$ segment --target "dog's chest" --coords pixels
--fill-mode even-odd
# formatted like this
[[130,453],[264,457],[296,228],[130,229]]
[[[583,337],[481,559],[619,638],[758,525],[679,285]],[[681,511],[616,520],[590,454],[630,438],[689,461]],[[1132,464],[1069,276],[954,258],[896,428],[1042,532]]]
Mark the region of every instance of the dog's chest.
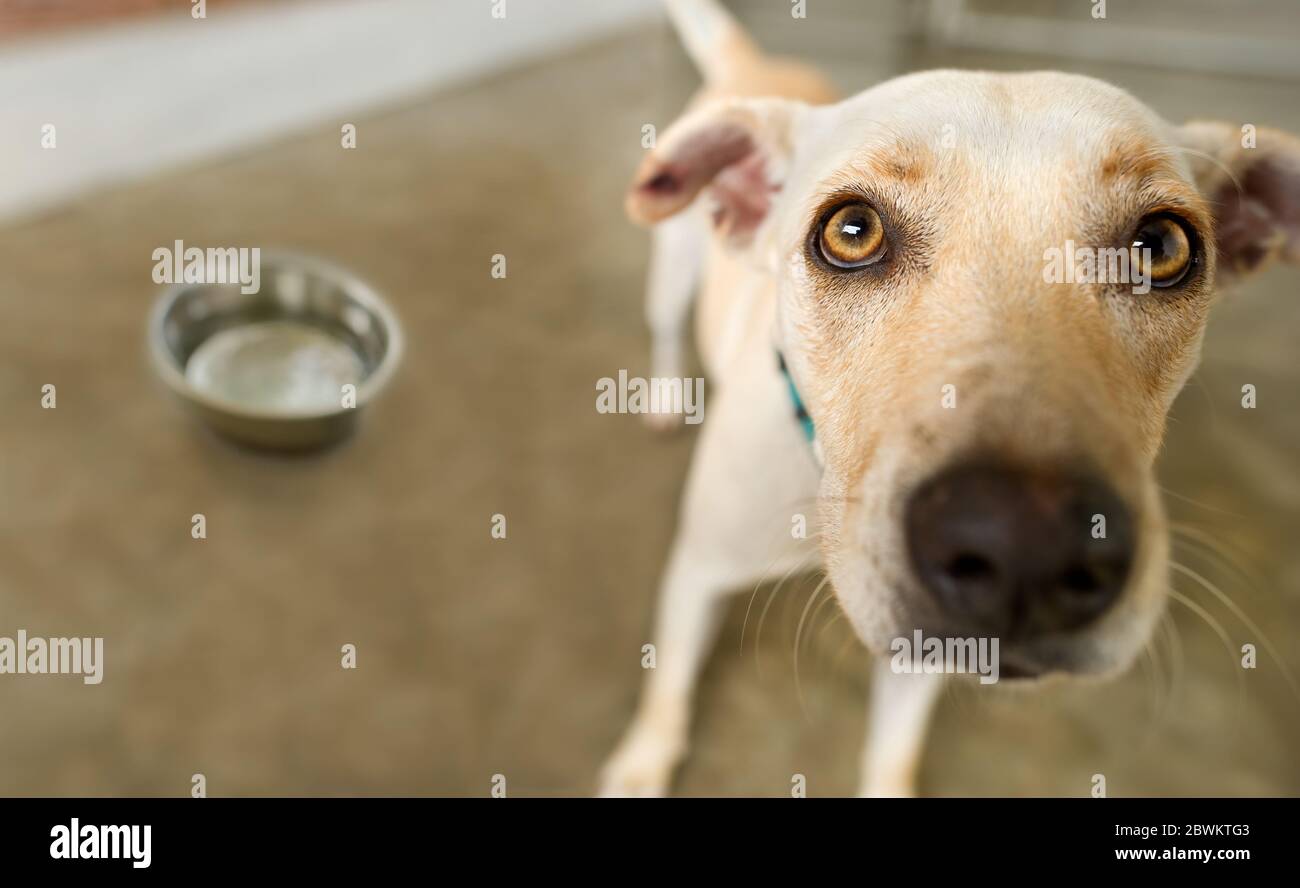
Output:
[[707,375],[721,382],[744,362],[742,358],[757,348],[772,353],[775,297],[775,287],[771,277],[745,264],[728,251],[715,244],[711,247],[702,288],[697,304],[696,323],[697,347]]

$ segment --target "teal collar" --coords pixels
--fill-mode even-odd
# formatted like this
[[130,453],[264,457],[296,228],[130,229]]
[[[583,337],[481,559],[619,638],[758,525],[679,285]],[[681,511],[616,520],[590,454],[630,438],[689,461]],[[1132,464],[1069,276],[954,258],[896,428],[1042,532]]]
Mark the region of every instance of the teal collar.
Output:
[[778,352],[778,366],[786,384],[793,405],[795,417],[799,422],[807,440],[811,443],[815,440],[815,429],[813,421],[800,396],[782,355]]

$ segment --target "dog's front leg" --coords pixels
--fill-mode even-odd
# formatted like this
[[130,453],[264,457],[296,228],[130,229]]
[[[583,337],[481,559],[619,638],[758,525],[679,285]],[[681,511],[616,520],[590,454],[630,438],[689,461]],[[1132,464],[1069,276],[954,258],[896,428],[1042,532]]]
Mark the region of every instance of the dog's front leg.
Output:
[[761,350],[749,358],[754,364],[738,373],[734,384],[712,401],[692,463],[673,551],[661,584],[654,632],[655,668],[647,670],[644,689],[634,720],[601,773],[600,793],[607,795],[661,795],[668,791],[674,770],[686,751],[693,692],[698,674],[713,644],[728,594],[744,589],[766,575],[779,576],[802,565],[815,570],[813,540],[791,537],[792,513],[811,503],[817,488],[817,470],[791,409],[771,351]]
[[648,672],[635,718],[601,773],[600,794],[607,796],[660,796],[667,792],[675,769],[686,752],[693,693],[697,677],[713,643],[730,588],[736,576],[711,564],[696,542],[684,534],[679,534],[660,592],[654,637],[656,666]]
[[764,576],[762,558],[767,558],[768,572],[778,576],[803,565],[810,550],[794,546],[774,560],[756,542],[773,537],[757,530],[765,524],[751,520],[754,536],[738,549],[729,547],[717,521],[736,521],[727,509],[699,509],[692,514],[690,496],[661,588],[654,634],[656,668],[648,670],[636,714],[619,745],[601,771],[600,794],[607,796],[660,796],[668,793],[674,772],[687,750],[695,684],[714,642],[730,594]]
[[890,659],[879,659],[874,667],[865,743],[861,760],[860,795],[874,797],[907,797],[915,794],[915,780],[933,707],[943,684],[943,675],[918,673],[899,674],[890,669]]

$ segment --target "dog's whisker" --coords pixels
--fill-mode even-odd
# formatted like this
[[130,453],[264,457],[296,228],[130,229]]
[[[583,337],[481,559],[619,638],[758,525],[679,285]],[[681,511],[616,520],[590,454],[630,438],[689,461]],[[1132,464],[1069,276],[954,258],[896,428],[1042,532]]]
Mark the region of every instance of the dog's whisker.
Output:
[[750,594],[742,624],[739,643],[739,654],[743,655],[747,626],[754,601],[760,588],[769,579],[768,574],[774,564],[778,562],[782,556],[778,555],[770,560],[765,568],[760,572],[752,590]]
[[[1170,685],[1166,668],[1160,648],[1160,643],[1163,639],[1163,634],[1153,633],[1148,642],[1148,648],[1150,655],[1153,669],[1156,674],[1156,707],[1154,715],[1154,728],[1157,730],[1164,725],[1169,706]],[[1162,614],[1161,621],[1162,628],[1166,617]]]
[[753,603],[763,582],[762,577],[754,583],[754,587],[749,596],[742,624],[742,630],[740,634],[739,645],[739,654],[743,657],[745,639],[747,627],[752,609]]
[[[1215,584],[1197,572],[1178,562],[1171,560],[1170,564],[1171,568],[1190,578],[1216,598],[1236,616],[1238,620],[1258,638],[1268,654],[1272,657],[1297,700],[1300,701],[1300,689],[1285,660],[1280,656],[1272,642],[1259,626],[1224,592]],[[1234,651],[1234,660],[1238,652]]]
[[[789,551],[790,542],[786,546],[781,553],[773,557],[759,574],[749,597],[742,626],[739,645],[741,656],[743,653],[747,626],[753,603],[761,586],[768,579],[772,566],[784,558]],[[815,551],[815,545],[811,551],[805,552],[800,561],[794,569],[802,566]],[[806,542],[810,543],[816,541],[821,535],[820,528],[812,534]]]
[[1228,547],[1226,543],[1195,526],[1171,521],[1169,526],[1176,542],[1182,542],[1190,545],[1199,544],[1201,548],[1192,550],[1203,552],[1218,561],[1219,565],[1227,568],[1238,575],[1254,593],[1261,580],[1260,576],[1249,569]]
[[[1148,739],[1158,735],[1167,722],[1177,690],[1181,668],[1181,643],[1176,639],[1177,627],[1167,609],[1161,614],[1156,628],[1146,646],[1151,659],[1151,665],[1156,677],[1153,707],[1153,715],[1148,732]],[[1168,666],[1165,665],[1165,652],[1168,656]]]
[[[1177,630],[1167,609],[1160,617],[1157,630],[1153,632],[1146,645],[1153,673],[1153,714],[1148,732],[1148,738],[1157,737],[1167,722],[1175,690],[1175,680],[1174,675],[1179,666],[1173,660],[1172,642],[1169,637],[1169,632]],[[1163,647],[1169,650],[1170,660],[1167,668],[1162,652],[1162,642],[1166,642]]]
[[[841,642],[832,660],[831,668],[832,674],[839,674],[848,655],[855,649],[865,650],[855,631],[844,632],[845,636]],[[842,614],[841,610],[838,614]]]
[[830,580],[827,574],[816,586],[805,604],[796,629],[793,654],[793,665],[796,694],[800,708],[806,720],[811,720],[805,704],[801,686],[801,677],[799,664],[800,650],[800,643],[805,623],[809,615],[810,609]]
[[[1198,558],[1204,562],[1208,569],[1222,571],[1227,578],[1254,597],[1258,597],[1257,588],[1244,569],[1224,555],[1192,538],[1173,538],[1174,551]],[[1191,564],[1183,564],[1185,568]]]
[[1172,599],[1182,604],[1203,620],[1206,624],[1220,639],[1224,645],[1238,685],[1238,693],[1237,698],[1240,703],[1244,698],[1244,680],[1240,670],[1237,666],[1237,651],[1230,637],[1222,625],[1209,612],[1187,596],[1170,586],[1169,594]]
[[761,654],[761,633],[769,610],[782,585],[776,584],[770,592],[760,614],[755,637],[755,668],[760,681],[763,679],[763,674]]
[[1149,743],[1154,734],[1160,708],[1160,668],[1153,650],[1152,641],[1149,637],[1143,644],[1142,655],[1140,662],[1150,713],[1147,720],[1142,744],[1143,748]]
[[1170,676],[1170,682],[1168,698],[1171,704],[1175,700],[1180,689],[1184,670],[1184,650],[1178,626],[1170,613],[1167,611],[1162,615],[1160,624],[1169,650]]
[[761,636],[768,612],[777,595],[793,574],[804,568],[810,558],[815,554],[815,549],[806,553],[786,571],[784,575],[773,588],[760,614],[755,636],[755,656],[756,670],[760,679],[763,678],[761,651]]
[[1161,485],[1159,488],[1163,494],[1173,498],[1207,510],[1215,512],[1239,519],[1243,516],[1218,507],[1203,503],[1174,491]]
[[[845,616],[843,609],[838,607],[833,610],[831,615],[822,625],[817,631],[816,643],[819,647],[825,640],[827,633],[841,621]],[[830,598],[836,598],[833,588]]]
[[[1206,537],[1202,540],[1190,535],[1184,539],[1174,538],[1175,544],[1192,554],[1202,557],[1211,567],[1225,571],[1227,575],[1255,598],[1259,597],[1256,586],[1246,568],[1230,557],[1227,551],[1219,548],[1212,538]],[[1259,628],[1247,618],[1244,611],[1217,585],[1210,583],[1210,592],[1217,597],[1251,630],[1262,636],[1267,652],[1274,657],[1296,696],[1300,699],[1285,662],[1279,658],[1271,647],[1271,643]],[[1196,573],[1189,566],[1171,558],[1171,565],[1174,570],[1189,575]],[[1192,579],[1203,585],[1210,581],[1199,574]]]
[[837,600],[833,586],[828,585],[829,576],[822,580],[822,585],[827,587],[828,593],[818,602],[811,615],[809,636],[812,640],[806,644],[813,645],[818,641],[821,636],[811,631],[811,626],[815,625],[818,617],[826,605]]
[[[838,599],[833,586],[827,582],[824,593],[814,605],[802,633],[796,632],[796,645],[800,645],[802,650],[814,652],[818,664],[825,666],[827,662],[827,652],[825,648],[826,628],[836,622],[836,616],[839,612]],[[831,605],[829,617],[823,617],[823,612],[827,610],[827,604]]]

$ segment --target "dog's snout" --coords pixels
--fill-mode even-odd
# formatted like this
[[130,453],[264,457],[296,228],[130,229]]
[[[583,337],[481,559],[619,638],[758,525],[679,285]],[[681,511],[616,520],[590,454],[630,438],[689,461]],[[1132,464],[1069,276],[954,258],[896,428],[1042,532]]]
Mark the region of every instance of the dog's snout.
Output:
[[1120,596],[1133,560],[1135,544],[1132,515],[1107,483],[1090,476],[1036,474],[999,466],[961,465],[945,470],[920,486],[907,501],[905,531],[913,568],[946,619],[964,628],[1009,638],[1021,638],[1075,629],[1098,617]]

